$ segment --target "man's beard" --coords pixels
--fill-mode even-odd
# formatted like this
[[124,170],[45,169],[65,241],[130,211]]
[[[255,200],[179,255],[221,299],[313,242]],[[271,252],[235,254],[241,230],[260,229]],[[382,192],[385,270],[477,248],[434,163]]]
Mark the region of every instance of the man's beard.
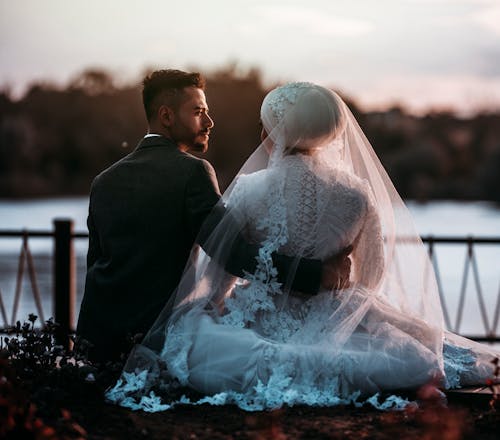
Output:
[[201,142],[194,142],[189,150],[193,152],[200,153],[205,153],[208,149],[208,142],[203,143]]
[[194,135],[193,134],[189,135],[189,134],[182,136],[183,135],[177,137],[177,143],[183,147],[184,151],[187,151],[195,153],[205,153],[208,149],[209,138],[207,137],[210,131],[201,131]]
[[[208,131],[202,131],[194,138],[192,140],[190,148],[190,151],[198,153],[205,153],[208,149],[208,145],[209,139],[204,137],[206,136],[204,135],[208,135]],[[198,141],[199,136],[205,139],[204,141]]]

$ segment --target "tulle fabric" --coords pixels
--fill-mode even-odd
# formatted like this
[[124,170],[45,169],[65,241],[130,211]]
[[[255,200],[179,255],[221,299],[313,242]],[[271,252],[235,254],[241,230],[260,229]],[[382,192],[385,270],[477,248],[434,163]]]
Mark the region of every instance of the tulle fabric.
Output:
[[[454,366],[443,357],[443,322],[440,298],[431,264],[408,211],[352,114],[340,97],[332,91],[309,83],[294,83],[270,92],[263,102],[261,116],[267,137],[246,162],[219,202],[225,213],[215,227],[205,234],[202,247],[195,245],[179,286],[142,343],[133,349],[119,382],[106,394],[109,400],[131,408],[155,411],[167,409],[176,403],[235,403],[245,409],[263,409],[295,404],[328,405],[353,402],[368,402],[380,408],[403,407],[407,401],[393,396],[379,403],[376,393],[417,387],[435,379],[446,385],[446,374],[455,375],[451,385],[460,386],[461,371],[476,364],[471,347],[466,347]],[[321,288],[317,295],[309,296],[292,289],[294,275],[301,258],[326,260],[349,245],[353,245],[350,284],[339,289]],[[257,245],[259,252],[252,267],[242,269],[234,259],[234,250],[242,239]],[[286,280],[280,283],[273,259],[275,252],[295,258]],[[173,397],[172,392],[180,386],[189,387],[207,396],[197,400]],[[471,382],[487,375],[491,371],[486,367],[481,373],[471,371]],[[450,360],[458,353],[448,349]]]

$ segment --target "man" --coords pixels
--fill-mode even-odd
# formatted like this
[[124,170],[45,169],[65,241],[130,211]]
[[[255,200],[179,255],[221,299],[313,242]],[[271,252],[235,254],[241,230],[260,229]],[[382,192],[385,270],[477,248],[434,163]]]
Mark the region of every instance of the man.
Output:
[[[88,340],[93,346],[89,352],[89,359],[100,361],[115,359],[125,350],[124,342],[127,335],[147,332],[179,282],[191,249],[203,223],[219,200],[220,194],[214,170],[207,161],[192,156],[189,152],[203,152],[207,150],[210,131],[214,124],[208,113],[208,107],[204,92],[204,81],[200,74],[171,70],[159,70],[145,78],[143,84],[143,101],[148,123],[148,133],[134,151],[97,176],[91,187],[88,222],[89,236],[86,285],[77,328],[78,338]],[[348,250],[341,259],[337,257],[331,265],[322,267],[318,260],[300,260],[293,286],[298,290],[316,293],[320,283],[327,286],[339,281],[338,267],[343,267],[343,277],[349,267]],[[226,269],[238,276],[245,270],[252,271],[258,249],[239,239],[232,252],[231,267]],[[292,258],[276,255],[275,260],[281,279],[286,279],[287,271],[292,264]],[[201,245],[221,214],[215,211],[206,223],[198,240]]]

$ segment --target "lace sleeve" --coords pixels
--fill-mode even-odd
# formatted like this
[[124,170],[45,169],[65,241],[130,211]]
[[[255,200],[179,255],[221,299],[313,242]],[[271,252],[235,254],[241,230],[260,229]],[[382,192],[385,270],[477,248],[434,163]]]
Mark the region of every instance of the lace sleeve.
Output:
[[366,210],[364,222],[358,235],[355,240],[352,255],[354,265],[355,277],[355,281],[360,283],[370,289],[375,288],[381,279],[384,271],[384,259],[383,240],[380,219],[372,199],[371,194],[368,189],[366,204]]

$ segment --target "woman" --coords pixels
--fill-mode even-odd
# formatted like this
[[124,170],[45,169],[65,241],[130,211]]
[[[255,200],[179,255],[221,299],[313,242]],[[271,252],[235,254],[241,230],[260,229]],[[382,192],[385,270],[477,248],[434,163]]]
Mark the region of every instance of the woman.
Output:
[[[372,396],[379,392],[415,388],[436,379],[446,388],[482,383],[492,375],[494,353],[484,347],[454,335],[444,335],[441,306],[432,267],[407,210],[348,108],[334,92],[310,83],[292,83],[271,91],[261,104],[262,144],[249,159],[222,198],[227,212],[206,242],[203,251],[196,248],[172,302],[168,304],[143,342],[131,354],[121,379],[106,395],[109,400],[130,408],[156,411],[170,408],[176,401],[169,396],[177,384],[189,387],[208,396],[194,403],[233,403],[250,410],[279,407],[284,404],[330,405],[368,400],[377,407],[402,407],[408,402],[393,395],[380,405]],[[272,257],[274,251],[291,256],[324,259],[347,248],[352,250],[351,278],[345,285],[308,297],[290,289],[292,276],[284,283],[278,283]],[[230,264],[230,251],[240,233],[260,248],[255,271],[236,279],[222,269]]]

